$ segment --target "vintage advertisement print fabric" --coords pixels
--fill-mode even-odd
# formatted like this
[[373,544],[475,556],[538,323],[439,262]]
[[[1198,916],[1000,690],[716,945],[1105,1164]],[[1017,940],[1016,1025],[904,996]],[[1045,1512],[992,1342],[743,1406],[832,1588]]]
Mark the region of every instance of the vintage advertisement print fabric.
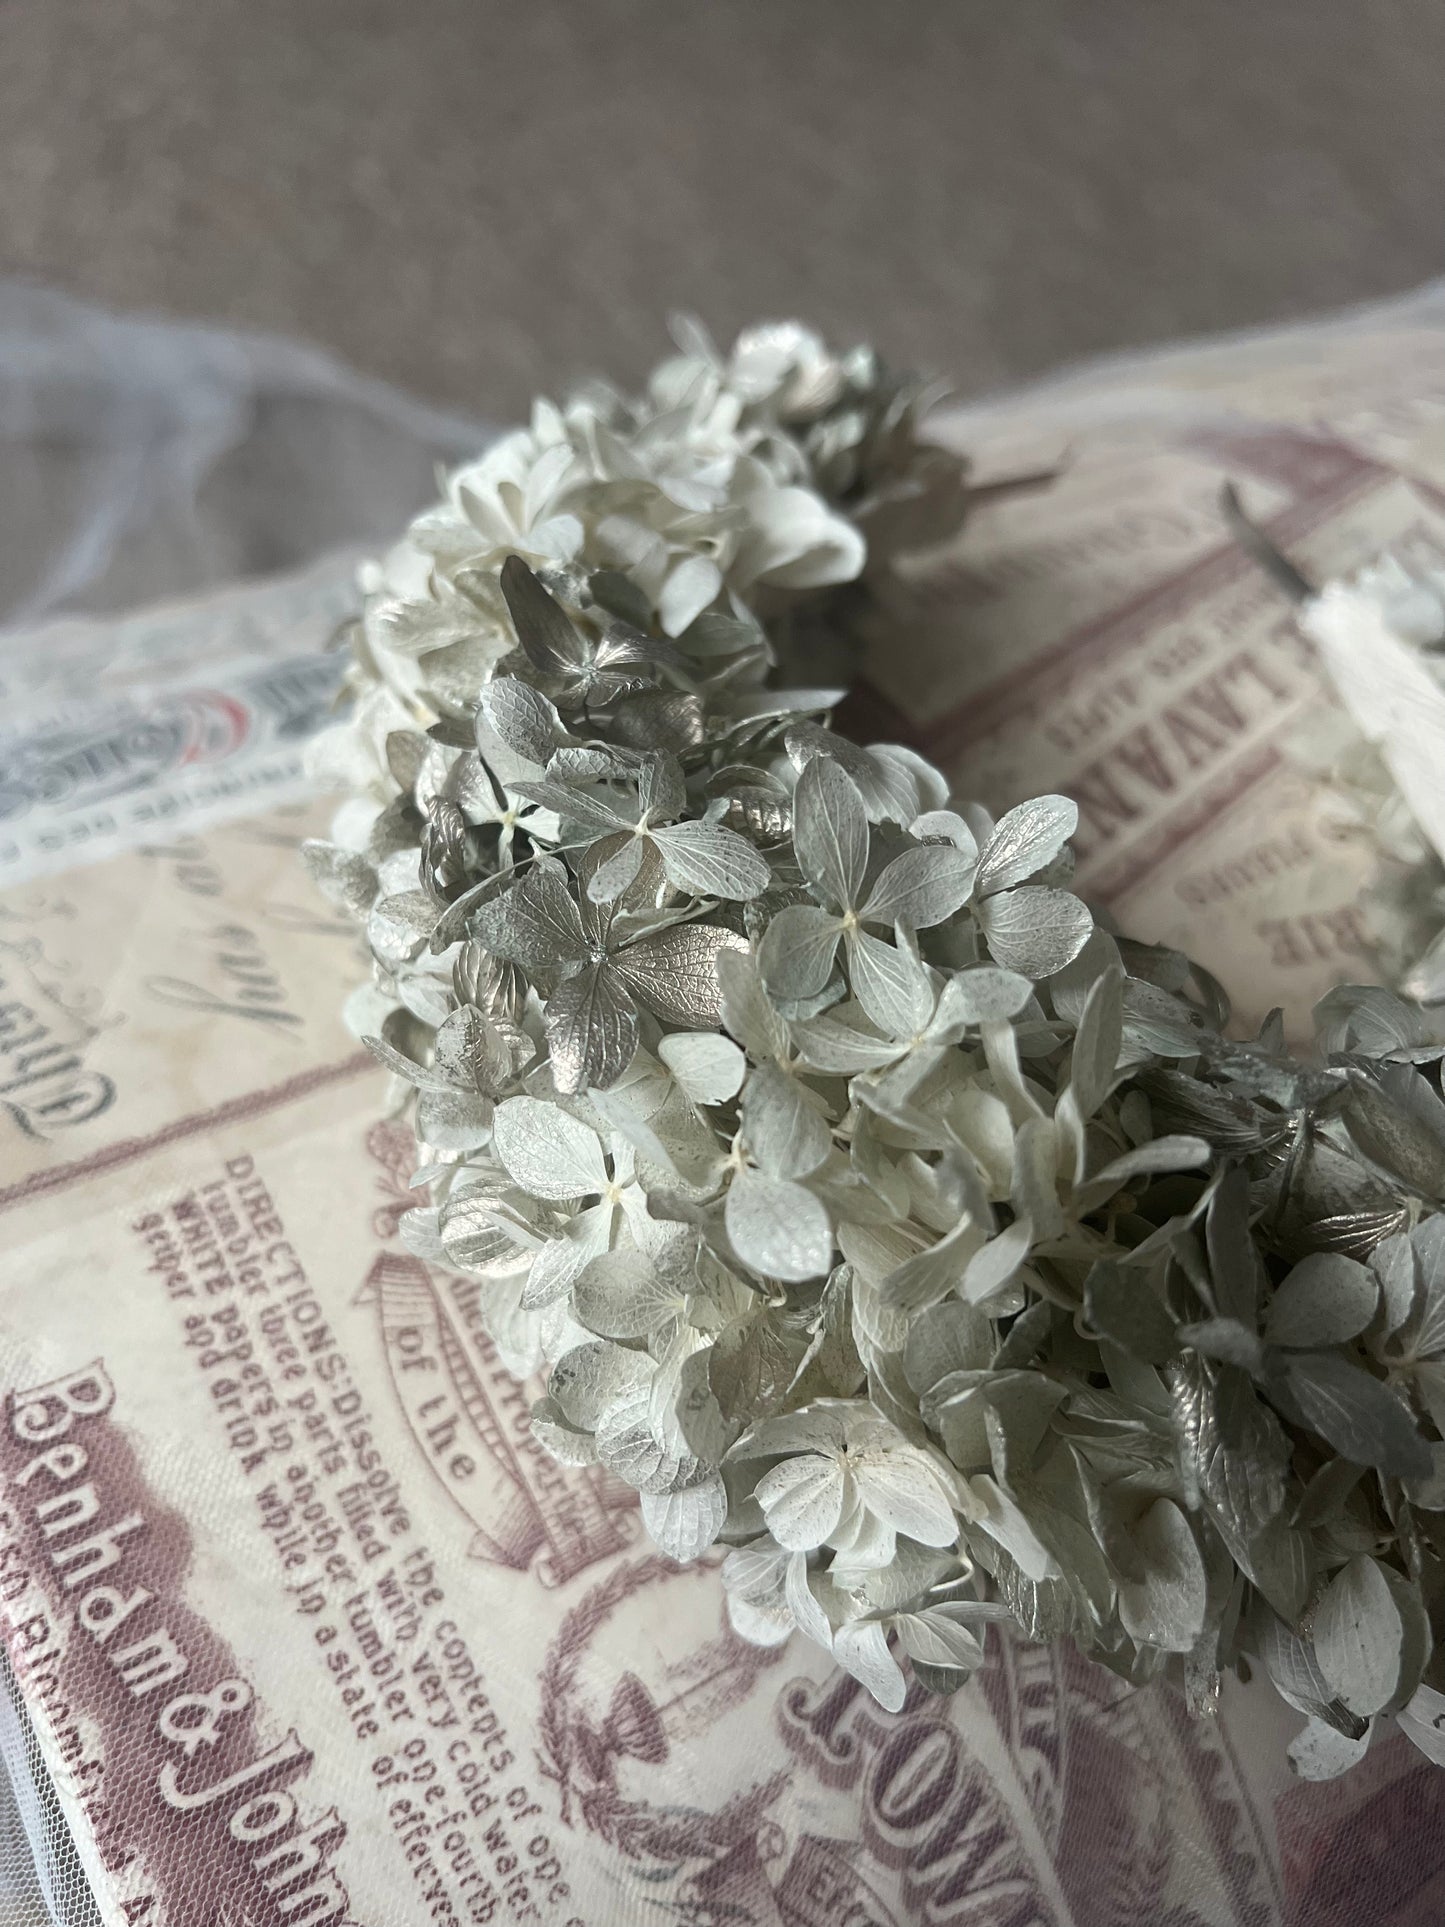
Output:
[[[628,1491],[595,1468],[560,1468],[527,1437],[528,1403],[480,1329],[471,1282],[415,1258],[397,1235],[414,1160],[408,1128],[382,1114],[384,1078],[341,1025],[335,987],[350,964],[351,926],[313,895],[295,852],[331,809],[290,790],[219,820],[177,781],[163,826],[131,806],[96,848],[54,858],[64,800],[45,799],[52,857],[14,867],[0,897],[0,1386],[0,1630],[34,1756],[2,1730],[55,1917],[116,1927],[405,1927],[421,1922],[1058,1927],[1422,1927],[1445,1913],[1445,1777],[1396,1734],[1335,1785],[1295,1782],[1285,1760],[1295,1722],[1272,1698],[1232,1684],[1217,1720],[1194,1721],[1169,1689],[1132,1690],[1063,1647],[1034,1650],[996,1640],[966,1692],[885,1712],[811,1646],[753,1649],[730,1632],[715,1571],[676,1566],[649,1549]],[[1080,801],[1080,888],[1139,936],[1188,947],[1230,982],[1247,1018],[1280,1001],[1295,1015],[1358,963],[1365,852],[1323,836],[1288,741],[1321,685],[1284,609],[1227,541],[1215,498],[1228,478],[1279,542],[1322,574],[1388,547],[1434,557],[1445,521],[1445,332],[1431,303],[1349,329],[1197,353],[962,416],[953,427],[988,477],[1059,467],[1054,483],[985,502],[954,554],[917,565],[890,623],[909,640],[870,653],[858,702],[871,733],[907,734],[996,808],[1046,788]],[[220,660],[174,663],[176,688],[237,691]],[[31,1923],[0,1886],[0,1920]]]

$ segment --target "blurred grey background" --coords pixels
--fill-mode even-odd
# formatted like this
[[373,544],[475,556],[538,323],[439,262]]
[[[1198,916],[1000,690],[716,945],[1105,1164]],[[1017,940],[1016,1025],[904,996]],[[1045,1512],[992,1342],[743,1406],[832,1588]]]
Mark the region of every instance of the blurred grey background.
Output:
[[749,317],[797,311],[841,335],[870,334],[896,359],[947,372],[967,394],[1090,352],[1292,316],[1404,288],[1439,271],[1445,194],[1445,7],[1440,0],[489,0],[0,0],[0,266],[105,303],[275,329],[313,341],[421,395],[497,420],[583,371],[633,378],[664,348],[663,314],[687,306],[724,334]]

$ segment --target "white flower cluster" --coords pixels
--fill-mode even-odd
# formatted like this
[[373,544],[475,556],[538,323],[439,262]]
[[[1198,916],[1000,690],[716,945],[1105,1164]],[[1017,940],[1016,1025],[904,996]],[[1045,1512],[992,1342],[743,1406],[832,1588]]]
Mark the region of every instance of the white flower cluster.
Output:
[[1381,991],[1339,991],[1321,1007],[1322,1064],[1293,1064],[1274,1021],[1249,1042],[1227,1040],[1223,992],[1181,956],[1107,935],[1069,889],[1074,805],[1046,795],[992,820],[903,745],[855,746],[825,724],[834,692],[773,687],[759,596],[827,589],[862,569],[862,532],[914,502],[921,534],[957,519],[960,472],[916,437],[917,388],[884,378],[871,355],[832,358],[802,329],[755,330],[725,361],[702,342],[659,373],[641,405],[599,394],[553,409],[459,476],[376,577],[356,651],[356,708],[323,759],[355,789],[330,842],[307,846],[313,875],[363,926],[373,968],[348,1014],[414,1107],[424,1193],[402,1229],[425,1260],[481,1280],[480,1308],[510,1370],[546,1375],[533,1434],[564,1463],[602,1466],[634,1488],[657,1545],[680,1560],[719,1544],[733,1625],[761,1643],[804,1632],[895,1708],[913,1679],[949,1692],[976,1666],[993,1621],[1036,1639],[1067,1635],[1134,1680],[1177,1666],[1199,1707],[1247,1655],[1307,1717],[1300,1769],[1336,1772],[1364,1748],[1376,1716],[1404,1710],[1420,1740],[1437,1675],[1431,1619],[1445,1595],[1445,1143],[1438,1059],[1411,1007]]
[[[317,747],[317,775],[383,801],[394,787],[384,748],[389,733],[473,713],[479,691],[516,644],[499,584],[502,562],[518,555],[564,594],[674,639],[689,632],[696,648],[704,615],[717,651],[728,647],[727,618],[749,620],[787,597],[850,583],[890,553],[943,540],[962,522],[966,500],[963,462],[919,435],[919,420],[934,392],[916,380],[890,374],[869,349],[831,355],[813,332],[791,322],[746,331],[726,357],[691,322],[677,324],[686,351],[659,366],[640,400],[594,383],[561,406],[539,399],[529,427],[506,435],[447,479],[446,493],[362,579],[367,601],[355,648],[353,723]],[[731,650],[734,685],[760,682],[771,661],[759,632],[752,651]],[[633,735],[647,739],[643,711]]]

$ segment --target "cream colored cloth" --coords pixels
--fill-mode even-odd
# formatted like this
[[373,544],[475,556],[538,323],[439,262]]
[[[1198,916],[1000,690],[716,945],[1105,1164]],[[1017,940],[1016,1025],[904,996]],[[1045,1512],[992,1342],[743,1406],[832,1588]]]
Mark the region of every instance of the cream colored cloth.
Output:
[[[78,782],[72,811],[49,804],[50,861],[0,890],[0,1206],[8,1278],[0,1309],[0,1622],[53,1790],[35,1797],[7,1740],[56,1919],[165,1927],[395,1927],[450,1922],[1013,1923],[1020,1927],[1418,1926],[1445,1913],[1445,1778],[1394,1733],[1342,1784],[1294,1784],[1284,1763],[1290,1716],[1232,1684],[1218,1721],[1192,1722],[1169,1688],[1134,1691],[1067,1651],[999,1644],[965,1693],[884,1714],[815,1650],[747,1648],[727,1630],[715,1570],[678,1570],[649,1552],[628,1494],[595,1471],[559,1469],[527,1441],[525,1407],[475,1320],[476,1283],[432,1272],[399,1243],[412,1146],[338,1015],[353,938],[309,889],[295,849],[329,814],[316,798],[204,814],[161,739],[141,788],[174,799],[165,821],[139,823]],[[1228,543],[1216,509],[1222,479],[1316,573],[1445,533],[1439,425],[1445,414],[1445,313],[1432,296],[1352,326],[1205,350],[1078,378],[950,423],[989,477],[1058,465],[1053,486],[993,499],[952,554],[919,565],[870,655],[859,704],[884,736],[908,732],[991,803],[1054,786],[1082,800],[1081,877],[1134,934],[1187,944],[1226,975],[1250,1015],[1279,1000],[1295,1011],[1362,959],[1353,922],[1364,854],[1325,845],[1281,745],[1322,687],[1286,611]],[[52,714],[63,660],[103,705],[148,689],[180,712],[206,686],[246,706],[213,660],[248,609],[252,667],[316,657],[303,595],[270,584],[111,624],[49,632],[43,685],[18,692],[11,727]],[[242,770],[257,738],[238,723],[209,766]]]

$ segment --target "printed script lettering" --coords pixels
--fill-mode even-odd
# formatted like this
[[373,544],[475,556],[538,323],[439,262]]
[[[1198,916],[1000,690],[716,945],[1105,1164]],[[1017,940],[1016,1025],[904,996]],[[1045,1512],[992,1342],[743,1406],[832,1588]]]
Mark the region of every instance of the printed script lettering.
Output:
[[207,1387],[219,1434],[247,1483],[290,1611],[308,1630],[320,1686],[331,1694],[384,1802],[383,1811],[427,1919],[449,1925],[512,1921],[546,1927],[569,1920],[571,1887],[481,1663],[452,1611],[401,1484],[381,1449],[372,1411],[257,1161],[242,1153],[164,1208],[142,1214],[131,1227],[178,1319],[184,1345]]
[[95,1034],[91,1027],[77,1019],[44,983],[33,968],[38,953],[33,943],[17,945],[0,942],[0,1105],[27,1137],[41,1139],[96,1118],[109,1109],[116,1095],[114,1082],[86,1065],[83,1052]]
[[[131,1716],[137,1726],[152,1726],[170,1753],[153,1777],[153,1793],[169,1815],[219,1817],[230,1849],[265,1900],[265,1910],[249,1918],[286,1927],[325,1927],[346,1917],[349,1896],[328,1861],[347,1832],[335,1809],[308,1816],[286,1783],[309,1769],[313,1758],[293,1728],[267,1749],[235,1755],[231,1724],[253,1709],[254,1690],[244,1677],[206,1675],[181,1635],[162,1595],[145,1583],[131,1555],[151,1524],[142,1510],[114,1502],[104,1480],[105,1460],[93,1464],[88,1435],[115,1405],[115,1392],[102,1360],[71,1374],[13,1393],[8,1400],[8,1436],[23,1454],[10,1465],[9,1498],[0,1514],[0,1596],[12,1666],[27,1695],[47,1711],[108,1869],[119,1871],[132,1864],[148,1842],[126,1840],[105,1797],[105,1777],[124,1771],[125,1753],[89,1754],[60,1687],[61,1663],[78,1640],[100,1656],[122,1698],[146,1703]],[[156,1894],[141,1891],[124,1903],[127,1920],[145,1920],[156,1912]],[[72,1667],[65,1668],[66,1688],[73,1693]]]

